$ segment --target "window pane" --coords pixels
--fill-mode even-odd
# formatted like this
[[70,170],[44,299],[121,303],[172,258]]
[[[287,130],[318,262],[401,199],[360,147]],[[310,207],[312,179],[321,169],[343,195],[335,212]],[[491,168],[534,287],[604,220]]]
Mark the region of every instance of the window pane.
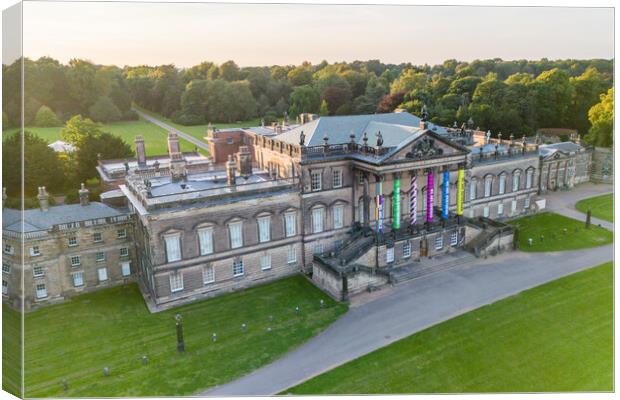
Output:
[[335,229],[344,227],[343,226],[343,212],[344,210],[343,206],[335,206],[334,209],[334,227]]
[[204,255],[213,253],[213,232],[211,228],[207,229],[202,229],[198,231],[199,238],[200,254]]
[[231,248],[237,248],[242,246],[243,244],[242,233],[242,223],[240,222],[230,223],[229,227],[231,244]]
[[107,273],[107,269],[105,268],[99,268],[98,271],[98,278],[100,282],[106,281],[108,278]]
[[130,269],[130,263],[128,262],[124,262],[121,264],[122,276],[129,276],[131,272]]
[[83,273],[81,272],[77,272],[73,274],[73,282],[75,287],[78,287],[83,285]]
[[206,266],[203,270],[203,283],[205,284],[212,283],[215,281],[215,277],[214,268],[213,266]]
[[288,237],[295,236],[296,234],[296,215],[293,213],[289,213],[285,215],[286,235]]
[[270,240],[270,217],[262,217],[258,219],[259,231],[259,241],[262,242],[266,242]]
[[172,262],[177,261],[181,259],[180,239],[180,235],[176,235],[165,237],[165,240],[167,259],[168,262]]
[[319,233],[323,231],[323,209],[316,209],[312,211],[313,223],[313,232],[315,233]]

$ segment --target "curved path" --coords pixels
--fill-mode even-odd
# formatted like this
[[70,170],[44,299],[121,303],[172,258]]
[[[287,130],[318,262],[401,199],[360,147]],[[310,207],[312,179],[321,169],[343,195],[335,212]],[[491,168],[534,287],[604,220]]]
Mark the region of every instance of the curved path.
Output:
[[479,260],[399,285],[376,299],[351,309],[326,330],[297,349],[287,354],[280,359],[239,379],[201,394],[209,396],[238,395],[273,395],[324,372],[433,325],[528,289],[611,260],[613,256],[613,245],[585,250],[549,253],[509,253],[485,260]]
[[210,153],[209,145],[202,141],[197,139],[190,135],[150,115],[139,110],[134,108],[133,110],[141,117],[149,122],[154,124],[170,132],[174,132],[180,137],[184,139],[198,147]]
[[[586,215],[575,208],[575,204],[580,200],[605,194],[613,193],[613,186],[608,184],[603,184],[585,183],[579,185],[570,191],[563,191],[548,193],[544,197],[547,201],[546,208],[550,211],[576,219],[585,221]],[[599,224],[605,228],[613,231],[614,224],[611,222],[592,217],[592,224]]]

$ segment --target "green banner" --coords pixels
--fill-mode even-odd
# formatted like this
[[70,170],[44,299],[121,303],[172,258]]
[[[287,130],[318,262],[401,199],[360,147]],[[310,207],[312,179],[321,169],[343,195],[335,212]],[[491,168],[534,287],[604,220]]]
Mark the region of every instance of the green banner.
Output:
[[400,199],[400,178],[396,177],[394,180],[393,203],[393,229],[400,229],[401,208]]

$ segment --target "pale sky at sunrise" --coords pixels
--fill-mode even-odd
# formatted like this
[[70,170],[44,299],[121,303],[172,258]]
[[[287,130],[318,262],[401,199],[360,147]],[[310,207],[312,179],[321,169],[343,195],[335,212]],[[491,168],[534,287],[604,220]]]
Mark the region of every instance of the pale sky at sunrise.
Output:
[[546,8],[425,6],[386,6],[250,4],[134,3],[24,2],[24,56],[31,58],[50,56],[66,63],[71,58],[84,58],[100,64],[132,65],[173,63],[183,68],[207,60],[219,63],[232,59],[242,66],[298,64],[305,60],[317,63],[324,59],[330,62],[375,59],[390,63],[438,64],[449,58],[468,61],[475,59],[499,57],[503,59],[613,58],[613,10],[609,8]]

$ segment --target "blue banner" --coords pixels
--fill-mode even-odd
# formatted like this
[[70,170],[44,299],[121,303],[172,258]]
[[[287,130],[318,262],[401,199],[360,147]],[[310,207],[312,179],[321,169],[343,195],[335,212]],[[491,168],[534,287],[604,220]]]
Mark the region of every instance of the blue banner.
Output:
[[447,219],[449,215],[449,185],[450,173],[448,169],[443,172],[442,193],[442,218]]

